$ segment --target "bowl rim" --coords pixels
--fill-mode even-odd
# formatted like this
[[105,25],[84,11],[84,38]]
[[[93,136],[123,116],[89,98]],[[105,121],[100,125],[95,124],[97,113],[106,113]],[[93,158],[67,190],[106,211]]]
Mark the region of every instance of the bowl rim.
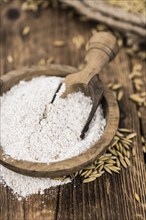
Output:
[[[13,171],[24,175],[36,177],[56,177],[65,176],[78,171],[82,169],[101,155],[105,152],[113,138],[118,128],[119,120],[119,110],[117,102],[112,92],[104,85],[104,93],[103,95],[105,100],[108,107],[107,117],[107,121],[106,126],[104,132],[98,141],[91,147],[84,152],[78,155],[71,158],[56,162],[46,163],[41,163],[15,159],[9,156],[4,156],[4,152],[2,146],[0,146],[0,164]],[[63,77],[69,74],[77,71],[77,69],[73,67],[65,65],[55,64],[50,64],[43,66],[38,66],[24,67],[20,69],[12,71],[4,75],[0,78],[0,82],[1,94],[9,90],[13,86],[22,80],[29,80],[35,76],[35,77],[43,75],[50,76],[58,76]],[[14,83],[11,87],[10,83],[14,79]]]

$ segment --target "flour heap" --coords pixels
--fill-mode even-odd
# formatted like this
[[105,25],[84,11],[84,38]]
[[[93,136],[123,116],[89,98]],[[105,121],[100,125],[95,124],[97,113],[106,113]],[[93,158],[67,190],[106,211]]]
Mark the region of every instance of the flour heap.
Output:
[[[82,92],[73,93],[68,95],[64,100],[60,96],[65,89],[64,83],[62,86],[53,103],[51,103],[53,97],[59,85],[64,79],[60,77],[50,77],[42,76],[33,79],[30,81],[22,81],[17,85],[11,88],[11,90],[4,94],[1,98],[1,145],[6,155],[10,156],[14,158],[36,162],[44,162],[49,163],[64,160],[80,154],[88,149],[100,138],[103,133],[106,123],[101,106],[99,106],[90,125],[88,132],[83,140],[79,137],[92,107],[92,101],[90,97],[86,97]],[[26,196],[48,187],[63,183],[47,178],[36,191],[31,189],[28,193],[23,193],[23,189],[16,190],[21,187],[21,181],[27,185],[27,181],[31,184],[31,180],[37,179],[37,181],[42,180],[39,178],[26,177],[8,170],[2,166],[0,166],[0,179],[13,189],[13,191],[25,197]],[[19,187],[11,182],[10,180],[14,178],[14,183],[18,182],[19,182]]]

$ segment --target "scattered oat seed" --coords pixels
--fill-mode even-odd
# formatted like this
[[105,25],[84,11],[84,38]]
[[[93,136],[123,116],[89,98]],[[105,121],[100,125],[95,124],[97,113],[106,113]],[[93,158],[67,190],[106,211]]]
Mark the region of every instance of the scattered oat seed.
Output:
[[131,130],[129,129],[123,128],[119,128],[118,131],[127,133],[131,133]]
[[138,194],[136,193],[135,192],[135,197],[136,201],[140,203],[140,198]]
[[122,157],[119,158],[120,162],[124,168],[127,168],[127,164],[126,163]]
[[12,64],[13,63],[13,59],[11,55],[8,55],[7,58],[8,63]]
[[45,65],[46,63],[45,59],[43,58],[39,60],[38,64],[41,65]]
[[106,171],[111,174],[112,174],[111,170],[106,166],[104,166],[105,171]]
[[76,48],[79,49],[85,44],[85,40],[83,36],[81,35],[76,35],[78,36],[74,36],[72,39],[72,41]]
[[132,149],[132,155],[135,156],[136,154],[136,148],[134,146]]
[[65,41],[61,40],[58,40],[54,41],[53,45],[56,47],[61,47],[65,45]]
[[54,62],[54,57],[51,57],[47,59],[47,63],[49,64]]
[[125,156],[124,159],[128,166],[132,165],[131,164],[129,159],[127,159],[129,158]]
[[117,89],[121,88],[121,84],[117,83],[118,84],[114,84],[112,88],[113,90],[117,90]]
[[137,134],[135,133],[131,133],[133,134],[129,134],[127,137],[127,139],[131,139],[137,136]]
[[143,103],[144,99],[140,97],[140,95],[135,93],[135,94],[130,95],[130,99],[138,103]]
[[123,90],[121,90],[118,92],[117,99],[119,101],[121,101],[123,97],[124,94]]
[[88,183],[94,181],[96,179],[95,175],[94,177],[90,177],[86,179],[83,180],[83,183]]
[[25,26],[22,31],[22,35],[25,36],[27,36],[30,32],[30,27],[29,26]]

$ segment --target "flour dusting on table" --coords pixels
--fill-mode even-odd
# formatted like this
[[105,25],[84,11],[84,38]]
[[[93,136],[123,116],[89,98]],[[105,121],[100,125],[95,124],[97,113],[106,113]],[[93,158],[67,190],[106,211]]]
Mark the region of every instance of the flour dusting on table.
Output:
[[72,181],[68,178],[68,180],[64,181],[60,180],[56,180],[48,178],[41,178],[31,177],[19,174],[12,171],[8,169],[1,165],[0,166],[0,183],[3,183],[5,187],[7,186],[11,188],[14,195],[15,194],[21,201],[21,198],[26,198],[31,195],[34,194],[41,193],[39,194],[44,194],[44,190],[50,188],[50,187],[54,187],[60,185],[66,184]]

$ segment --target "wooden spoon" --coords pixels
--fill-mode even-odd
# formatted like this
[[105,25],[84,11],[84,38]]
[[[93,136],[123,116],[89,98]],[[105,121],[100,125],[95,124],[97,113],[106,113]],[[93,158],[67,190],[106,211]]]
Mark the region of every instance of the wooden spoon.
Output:
[[103,68],[104,67],[114,58],[118,51],[118,45],[116,39],[111,33],[105,32],[101,32],[93,35],[89,41],[88,45],[87,46],[87,53],[85,59],[85,60],[87,64],[84,69],[80,71],[73,74],[68,75],[65,79],[64,82],[66,86],[66,89],[62,97],[66,97],[69,93],[81,90],[87,95],[91,96],[92,102],[93,100],[93,105],[91,111],[87,120],[82,130],[80,137],[83,139],[91,121],[98,106],[101,100],[103,93],[103,84],[101,80],[99,78],[99,74]]

